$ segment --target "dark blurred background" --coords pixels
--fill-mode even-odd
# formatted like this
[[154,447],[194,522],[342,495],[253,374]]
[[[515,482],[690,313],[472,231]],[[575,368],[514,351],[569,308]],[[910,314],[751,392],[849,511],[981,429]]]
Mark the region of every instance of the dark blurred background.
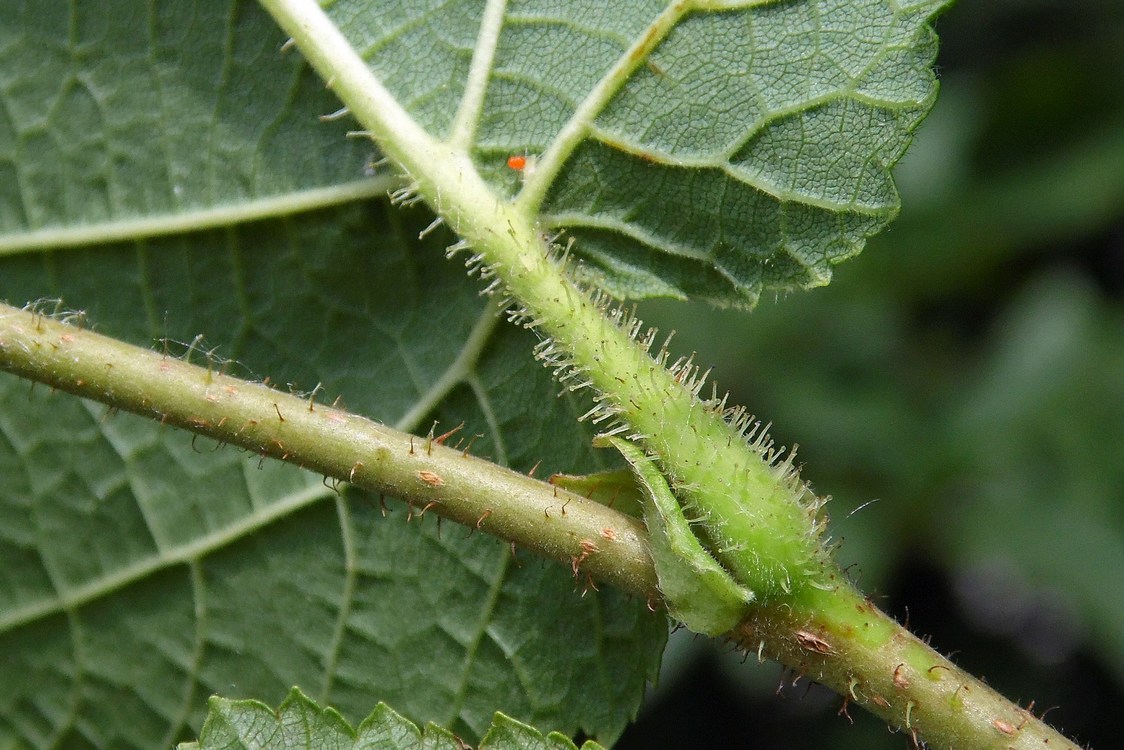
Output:
[[[752,315],[663,302],[642,307],[646,321],[678,331],[676,344],[714,366],[721,385],[771,423],[779,444],[798,442],[807,480],[834,498],[830,506],[841,559],[865,591],[934,645],[1023,705],[1032,701],[1071,736],[1098,750],[1121,747],[1116,722],[1124,705],[1124,4],[1119,0],[994,0],[959,3],[939,19],[941,98],[897,172],[904,207],[900,218],[856,259],[841,265],[828,288],[763,301]],[[853,725],[837,713],[842,701],[824,691],[786,683],[779,697],[780,672],[681,632],[673,638],[660,684],[618,748],[880,749],[910,747],[910,741],[856,709]]]

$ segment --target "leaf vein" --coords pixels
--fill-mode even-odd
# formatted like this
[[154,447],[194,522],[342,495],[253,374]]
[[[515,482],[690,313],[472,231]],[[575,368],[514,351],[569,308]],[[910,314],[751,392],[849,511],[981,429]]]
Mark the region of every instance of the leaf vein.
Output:
[[101,576],[69,590],[61,589],[45,558],[45,568],[57,595],[51,600],[33,602],[0,614],[0,634],[59,613],[75,611],[80,607],[163,570],[203,557],[236,541],[251,533],[324,499],[331,493],[319,483],[290,494],[263,508],[257,509],[239,520],[185,544],[169,548],[163,553],[142,558],[110,574]]

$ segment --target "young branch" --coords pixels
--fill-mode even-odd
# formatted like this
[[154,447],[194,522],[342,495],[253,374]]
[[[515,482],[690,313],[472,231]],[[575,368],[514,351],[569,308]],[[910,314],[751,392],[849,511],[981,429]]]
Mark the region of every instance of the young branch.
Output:
[[551,558],[570,562],[581,575],[587,574],[658,603],[659,597],[641,522],[576,494],[440,444],[437,439],[416,437],[345,411],[221,373],[63,323],[41,314],[0,304],[0,368],[59,390],[105,403],[111,408],[146,416],[258,454],[292,463],[340,482],[403,499],[419,511],[431,512],[497,536]]

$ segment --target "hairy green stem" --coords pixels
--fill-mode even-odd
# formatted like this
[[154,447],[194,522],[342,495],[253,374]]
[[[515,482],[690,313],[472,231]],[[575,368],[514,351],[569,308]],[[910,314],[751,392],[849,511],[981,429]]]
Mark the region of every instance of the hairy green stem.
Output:
[[417,437],[335,408],[226,375],[61,322],[41,314],[0,304],[0,368],[60,390],[102,402],[113,408],[147,416],[249,451],[293,463],[344,483],[407,500],[417,512],[430,512],[488,532],[554,559],[570,561],[576,570],[658,602],[659,596],[646,545],[643,525],[637,520],[562,489],[441,444],[437,439]]
[[850,703],[863,706],[912,738],[913,746],[957,750],[1079,750],[1076,745],[1026,709],[1012,703],[982,681],[965,672],[877,608],[839,574],[835,587],[829,590],[810,588],[781,605],[756,608],[736,628],[733,637],[747,650],[778,661],[793,671],[797,678],[807,678],[830,687],[845,698],[841,712],[845,716]]

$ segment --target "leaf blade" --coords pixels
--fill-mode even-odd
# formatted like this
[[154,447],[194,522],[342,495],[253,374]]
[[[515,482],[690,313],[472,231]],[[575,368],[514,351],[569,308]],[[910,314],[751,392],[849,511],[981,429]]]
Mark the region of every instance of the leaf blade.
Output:
[[[318,478],[190,440],[154,425],[37,391],[29,404],[24,384],[2,379],[0,464],[14,481],[0,489],[3,625],[0,671],[17,676],[0,687],[0,743],[46,745],[76,741],[142,747],[172,742],[201,720],[201,698],[211,692],[272,696],[298,682],[361,717],[379,695],[398,695],[417,718],[439,720],[475,737],[500,705],[524,719],[614,736],[634,711],[666,634],[665,622],[615,594],[578,596],[568,568],[511,565],[509,549],[479,535],[453,542],[399,512],[383,525],[376,501],[335,498]],[[192,211],[264,203],[269,194],[298,195],[322,177],[331,190],[359,174],[372,149],[317,121],[336,106],[307,69],[276,53],[282,38],[261,11],[215,5],[225,24],[204,13],[193,23],[156,19],[185,38],[179,67],[161,70],[165,83],[185,95],[213,77],[213,58],[224,61],[222,34],[253,34],[259,46],[217,97],[256,91],[240,110],[185,101],[185,120],[211,110],[216,121],[159,165],[197,171],[195,189],[179,207],[157,200],[86,214],[65,203],[46,205],[42,225],[86,235],[54,253],[26,241],[41,225],[3,222],[24,251],[0,259],[0,296],[18,302],[61,296],[107,332],[143,345],[167,338],[166,351],[259,379],[268,375],[305,392],[340,394],[358,412],[425,431],[432,418],[482,435],[472,450],[526,468],[546,457],[557,468],[597,468],[586,434],[571,427],[582,408],[570,397],[559,400],[547,374],[529,360],[527,335],[508,328],[485,332],[469,363],[455,364],[472,332],[490,313],[462,272],[440,257],[451,238],[439,230],[415,241],[433,216],[390,212],[384,202],[294,213],[302,206],[278,200],[258,222],[235,212],[209,228],[172,224]],[[580,648],[574,662],[524,659],[529,681],[516,680],[506,652],[494,644],[470,654],[468,635],[490,644],[489,628],[512,630],[505,619]],[[203,143],[221,131],[256,133],[282,122],[307,123],[226,165]],[[151,73],[121,64],[111,43],[88,46],[87,57],[62,55],[65,71],[101,66],[121,72],[120,88],[151,89]],[[431,661],[419,647],[417,665],[376,640],[371,624],[393,631],[408,625],[432,634]],[[154,130],[98,131],[94,119],[83,121],[100,146],[89,156],[95,176],[114,150],[127,150]],[[584,700],[562,701],[535,683],[556,681],[541,669],[568,671],[583,666],[597,677],[583,684]],[[553,607],[577,606],[581,631],[538,626],[531,615],[545,600]],[[263,159],[278,180],[209,189],[228,176],[249,173]],[[97,18],[102,37],[127,36],[137,20],[126,12]],[[66,19],[45,12],[3,25],[6,34],[40,21],[65,40]],[[130,229],[108,245],[103,229],[134,215],[163,231]],[[387,555],[406,551],[414,562],[397,580],[361,572],[393,567]],[[387,613],[396,600],[374,594],[387,582],[394,596],[414,601],[395,622]],[[153,173],[133,171],[128,195],[141,195]],[[614,672],[610,680],[597,657],[602,649],[617,652]],[[439,587],[414,580],[425,569],[446,571]],[[2,146],[26,147],[26,118]],[[292,89],[264,105],[253,98],[278,96],[278,80]],[[521,417],[531,403],[541,412],[531,424]],[[91,200],[112,194],[112,179]],[[48,181],[27,193],[33,204]],[[128,37],[152,46],[153,34]],[[451,679],[451,691],[427,690]]]
[[[777,3],[630,4],[626,9],[593,10],[576,3],[522,3],[506,8],[501,30],[488,26],[491,72],[471,153],[479,171],[499,193],[513,196],[528,211],[540,213],[542,227],[576,238],[572,253],[583,261],[579,273],[619,297],[669,296],[702,298],[721,305],[752,306],[763,291],[789,291],[829,283],[832,266],[852,256],[896,215],[899,201],[890,173],[935,98],[936,82],[931,70],[937,42],[929,24],[945,3],[935,0],[905,5],[878,0],[813,0]],[[353,2],[333,5],[328,11],[391,92],[433,90],[445,77],[461,81],[461,67],[449,63],[434,70],[392,53],[423,32],[442,39],[480,24],[480,14],[439,14],[431,7],[411,9],[410,33],[391,27],[373,7]],[[404,95],[405,106],[423,127],[440,137],[451,127],[425,104]],[[531,157],[521,174],[505,167],[512,154]]]
[[[4,487],[1,504],[21,539],[0,538],[0,556],[22,580],[5,586],[4,672],[23,676],[0,689],[3,732],[24,736],[18,705],[34,696],[51,699],[56,717],[41,737],[68,736],[80,724],[89,736],[140,746],[176,738],[184,722],[198,726],[200,696],[213,692],[270,695],[295,683],[329,697],[353,716],[365,714],[377,696],[392,697],[413,715],[455,727],[465,736],[478,736],[498,706],[529,720],[612,735],[620,731],[639,699],[666,633],[664,621],[613,592],[581,597],[567,568],[512,560],[505,544],[414,520],[401,510],[383,520],[377,499],[335,498],[319,478],[206,445],[126,415],[106,420],[101,409],[62,398],[27,400],[24,386],[5,378],[0,461],[32,479],[54,466],[36,485]],[[296,231],[288,248],[249,249],[249,236],[269,237],[268,227],[252,227],[235,256],[255,268],[253,284],[234,283],[222,248],[196,244],[179,263],[147,263],[138,275],[135,251],[68,250],[69,267],[48,286],[42,267],[51,257],[25,256],[21,273],[3,274],[5,296],[36,291],[92,303],[90,317],[144,342],[157,332],[129,306],[151,295],[167,310],[171,338],[190,341],[190,330],[225,331],[240,367],[300,384],[320,381],[327,393],[346,392],[353,406],[394,421],[422,397],[433,399],[427,418],[485,433],[473,452],[502,453],[515,465],[528,466],[543,457],[559,468],[593,460],[586,438],[570,429],[579,404],[557,398],[548,374],[529,360],[527,334],[504,328],[493,335],[443,394],[431,395],[486,307],[458,270],[439,259],[447,238],[433,237],[427,247],[372,255],[366,249],[373,226],[360,221],[347,245],[330,228],[371,210],[332,211],[304,231],[335,244],[313,260],[304,255],[310,241]],[[208,296],[230,287],[233,303],[201,305],[192,288]],[[120,294],[106,300],[95,287],[116,278]],[[282,283],[293,293],[287,304],[264,293]],[[383,247],[394,248],[392,237],[412,234],[391,222]],[[384,286],[356,283],[356,268],[370,267],[360,278],[384,278]],[[522,416],[528,404],[537,404],[540,418],[528,424]],[[107,701],[119,707],[109,715],[96,712]],[[409,222],[414,234],[428,216]],[[367,327],[384,335],[357,337]],[[301,355],[318,346],[315,362]],[[391,376],[411,370],[418,380]],[[567,642],[569,653],[546,645]]]
[[[430,724],[423,731],[382,702],[355,730],[332,708],[323,708],[294,687],[276,711],[256,700],[233,700],[216,697],[211,699],[209,713],[198,742],[180,743],[179,750],[209,750],[213,748],[274,748],[278,750],[308,750],[312,748],[378,748],[382,750],[459,750],[465,744],[454,735]],[[494,717],[479,750],[576,750],[574,744],[558,732],[545,736],[531,727],[498,713]],[[582,750],[604,750],[596,742],[586,742]]]

